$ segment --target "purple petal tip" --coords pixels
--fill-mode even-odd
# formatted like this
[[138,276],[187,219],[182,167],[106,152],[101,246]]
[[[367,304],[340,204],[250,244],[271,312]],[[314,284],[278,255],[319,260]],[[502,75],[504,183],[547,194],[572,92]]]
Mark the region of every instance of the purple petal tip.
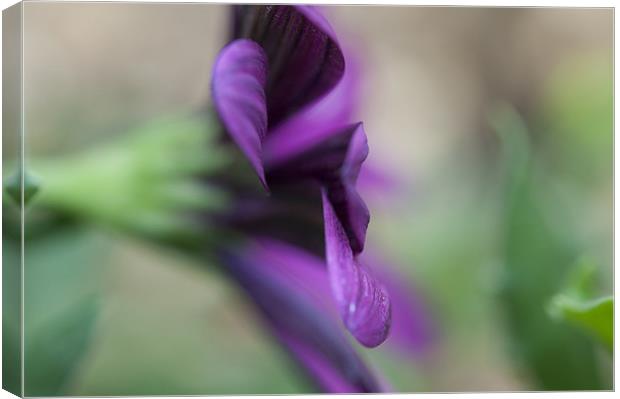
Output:
[[327,262],[331,285],[344,324],[354,337],[363,345],[369,347],[376,347],[385,341],[388,337],[391,324],[391,305],[387,290],[358,261],[351,248],[349,239],[340,221],[337,216],[325,190],[323,194],[326,252]]
[[267,112],[265,92],[265,87],[267,76],[267,58],[261,46],[251,40],[241,39],[234,41],[222,49],[215,63],[212,80],[212,96],[217,113],[222,123],[231,137],[245,155],[257,174],[263,186],[267,189],[267,184],[262,159],[262,142],[266,134],[267,126]]

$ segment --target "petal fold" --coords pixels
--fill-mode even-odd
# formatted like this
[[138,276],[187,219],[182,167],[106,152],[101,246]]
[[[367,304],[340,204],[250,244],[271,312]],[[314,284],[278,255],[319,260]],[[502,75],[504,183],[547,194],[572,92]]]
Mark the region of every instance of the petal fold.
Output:
[[269,171],[270,176],[274,181],[285,180],[297,180],[305,178],[314,178],[327,189],[327,194],[349,238],[351,247],[356,254],[363,250],[367,228],[370,218],[369,211],[355,187],[361,166],[368,154],[367,139],[361,122],[340,129],[335,132],[327,132],[323,134],[299,136],[292,134],[280,137],[277,141],[265,140],[265,166]]
[[291,156],[288,151],[294,151],[301,147],[307,147],[325,138],[331,134],[337,133],[339,128],[351,122],[358,107],[358,100],[360,96],[360,67],[356,57],[348,56],[346,67],[343,77],[333,89],[318,101],[302,109],[271,130],[265,142],[265,147],[270,147],[271,162],[277,162]]
[[326,190],[323,190],[323,203],[327,265],[332,289],[342,319],[346,327],[359,342],[368,347],[376,347],[387,339],[391,323],[391,308],[389,296],[386,290],[357,259],[351,248],[347,235],[333,207]]
[[267,132],[267,113],[265,91],[265,87],[267,75],[267,58],[262,48],[256,43],[250,40],[242,39],[232,42],[221,50],[215,63],[211,83],[212,98],[219,117],[226,130],[247,158],[259,177],[262,184],[267,187],[262,159],[262,142]]
[[233,38],[249,38],[260,44],[266,52],[270,67],[267,82],[267,95],[270,127],[274,126],[304,106],[318,99],[332,89],[341,78],[344,72],[344,58],[331,27],[317,9],[309,6],[269,5],[240,5],[233,8],[234,21]]

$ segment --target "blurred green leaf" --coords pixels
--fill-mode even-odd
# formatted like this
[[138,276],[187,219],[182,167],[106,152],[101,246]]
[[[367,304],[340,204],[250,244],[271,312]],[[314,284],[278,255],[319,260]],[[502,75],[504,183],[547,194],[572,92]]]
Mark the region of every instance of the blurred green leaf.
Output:
[[568,296],[561,294],[553,298],[550,310],[554,316],[562,319],[585,330],[596,338],[611,352],[613,352],[613,297],[606,297],[584,302],[576,300]]
[[[529,134],[522,119],[514,110],[503,108],[493,116],[493,125],[502,139],[504,146],[505,187],[504,208],[502,217],[504,270],[504,282],[501,296],[515,357],[521,361],[522,367],[536,382],[539,389],[558,390],[603,389],[597,361],[592,343],[578,332],[566,328],[552,319],[546,310],[546,305],[552,296],[560,290],[562,282],[567,276],[568,266],[576,256],[578,245],[571,232],[576,231],[570,216],[562,206],[562,200],[555,193],[551,184],[531,151],[523,148],[510,148],[515,143],[527,143]],[[531,153],[528,157],[514,155],[524,151]],[[512,135],[526,135],[519,138]]]
[[73,308],[67,309],[47,322],[28,332],[25,339],[26,345],[26,391],[28,395],[43,396],[54,394],[66,394],[74,372],[77,371],[78,365],[88,348],[98,311],[98,303],[95,297],[82,298]]
[[[2,357],[2,374],[3,388],[18,395],[21,391],[21,331],[20,314],[21,286],[20,282],[21,260],[19,241],[10,239],[11,234],[7,234],[9,225],[7,219],[10,213],[19,213],[19,208],[13,207],[9,210],[5,207],[3,211],[2,271],[2,346],[3,350]],[[17,215],[12,215],[14,219]]]
[[[25,396],[42,396],[63,395],[68,393],[72,378],[89,345],[98,311],[100,273],[97,261],[102,250],[101,239],[96,233],[83,228],[66,227],[55,229],[52,234],[45,234],[26,241],[24,288],[24,298]],[[17,242],[9,241],[4,243],[6,249],[16,246]]]
[[582,329],[596,338],[611,352],[613,348],[613,299],[609,297],[595,299],[594,284],[597,268],[595,263],[587,258],[582,258],[576,265],[574,269],[569,275],[566,285],[561,292],[554,296],[550,302],[548,309],[551,316]]
[[585,300],[593,296],[595,287],[594,284],[597,271],[597,266],[593,259],[588,257],[582,256],[575,264],[571,271],[568,274],[563,290],[564,294],[578,300]]

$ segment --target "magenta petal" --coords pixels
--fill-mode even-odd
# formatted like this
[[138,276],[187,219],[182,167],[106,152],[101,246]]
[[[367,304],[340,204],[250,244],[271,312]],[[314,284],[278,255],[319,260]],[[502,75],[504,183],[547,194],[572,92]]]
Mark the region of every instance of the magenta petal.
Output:
[[381,392],[384,388],[359,356],[339,326],[337,316],[330,309],[330,301],[325,301],[324,289],[328,282],[324,266],[319,259],[301,250],[274,240],[264,239],[242,248],[223,249],[220,255],[230,274],[243,288],[261,312],[270,328],[283,344],[310,375],[325,391],[353,393],[362,392]]
[[307,149],[321,141],[327,139],[330,135],[337,134],[344,124],[352,120],[359,96],[359,68],[357,64],[349,59],[342,79],[329,93],[318,101],[302,109],[281,123],[271,131],[265,141],[265,147],[271,163],[279,163]]
[[263,185],[267,187],[262,159],[262,141],[266,135],[267,125],[267,114],[265,94],[265,87],[267,72],[267,60],[264,52],[258,44],[250,40],[241,39],[233,42],[222,49],[215,63],[211,81],[212,98],[220,120],[232,138],[246,156],[258,175]]
[[432,311],[425,296],[419,291],[415,285],[407,281],[407,276],[403,275],[392,265],[382,259],[364,253],[361,257],[361,261],[365,264],[372,265],[376,273],[389,292],[392,312],[392,323],[389,338],[385,345],[398,354],[420,358],[427,356],[435,347],[438,338],[438,329],[436,321],[432,315]]
[[358,123],[340,129],[335,132],[327,132],[323,134],[298,136],[293,134],[282,136],[277,141],[265,140],[265,166],[269,171],[270,176],[274,181],[283,180],[296,180],[311,177],[319,181],[327,190],[328,196],[349,238],[351,247],[356,254],[363,250],[366,232],[370,217],[367,207],[355,188],[356,181],[362,164],[368,154],[368,146],[366,136],[362,124]]
[[246,5],[234,7],[234,25],[233,34],[235,38],[249,38],[259,43],[266,52],[270,67],[267,82],[267,93],[270,126],[274,126],[291,114],[327,93],[338,83],[344,72],[344,57],[330,26],[317,10],[307,6],[299,7],[284,5],[277,6]]
[[305,292],[316,300],[316,302],[326,309],[331,309],[335,308],[331,295],[329,279],[324,261],[316,256],[302,249],[278,240],[265,237],[261,237],[256,240],[257,245],[253,249],[253,255],[261,261],[262,268],[269,269],[271,273],[280,275],[287,280],[298,289]]
[[358,261],[351,248],[349,240],[325,190],[323,190],[323,203],[325,230],[326,254],[328,269],[333,293],[345,326],[359,342],[368,347],[375,347],[385,341],[389,332],[391,321],[391,309],[389,297],[384,287],[376,280],[370,274]]
[[365,244],[366,233],[370,218],[370,214],[368,208],[356,189],[353,183],[347,180],[338,180],[327,185],[327,195],[349,239],[349,243],[354,254],[361,253]]
[[289,349],[298,361],[303,364],[307,371],[325,392],[334,393],[359,393],[363,392],[359,387],[349,382],[341,372],[337,370],[327,357],[323,354],[315,349],[312,345],[287,331],[282,329],[275,329],[275,333],[279,338]]
[[336,37],[335,34],[331,26],[327,20],[323,15],[318,7],[309,5],[296,5],[292,7],[294,7],[297,11],[301,13],[318,29],[323,32],[327,35],[334,41]]

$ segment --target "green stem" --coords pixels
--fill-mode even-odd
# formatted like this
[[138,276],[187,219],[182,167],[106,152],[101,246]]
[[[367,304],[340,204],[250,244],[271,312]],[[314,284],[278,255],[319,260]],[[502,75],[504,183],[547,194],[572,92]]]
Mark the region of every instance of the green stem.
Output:
[[197,225],[190,214],[216,212],[225,205],[226,199],[223,193],[196,178],[215,174],[228,164],[229,154],[216,144],[216,126],[214,120],[193,116],[186,116],[181,118],[169,118],[157,121],[121,137],[108,145],[61,158],[32,160],[27,169],[42,180],[40,194],[34,200],[34,204],[106,226],[161,238],[178,238],[203,233],[204,223]]

